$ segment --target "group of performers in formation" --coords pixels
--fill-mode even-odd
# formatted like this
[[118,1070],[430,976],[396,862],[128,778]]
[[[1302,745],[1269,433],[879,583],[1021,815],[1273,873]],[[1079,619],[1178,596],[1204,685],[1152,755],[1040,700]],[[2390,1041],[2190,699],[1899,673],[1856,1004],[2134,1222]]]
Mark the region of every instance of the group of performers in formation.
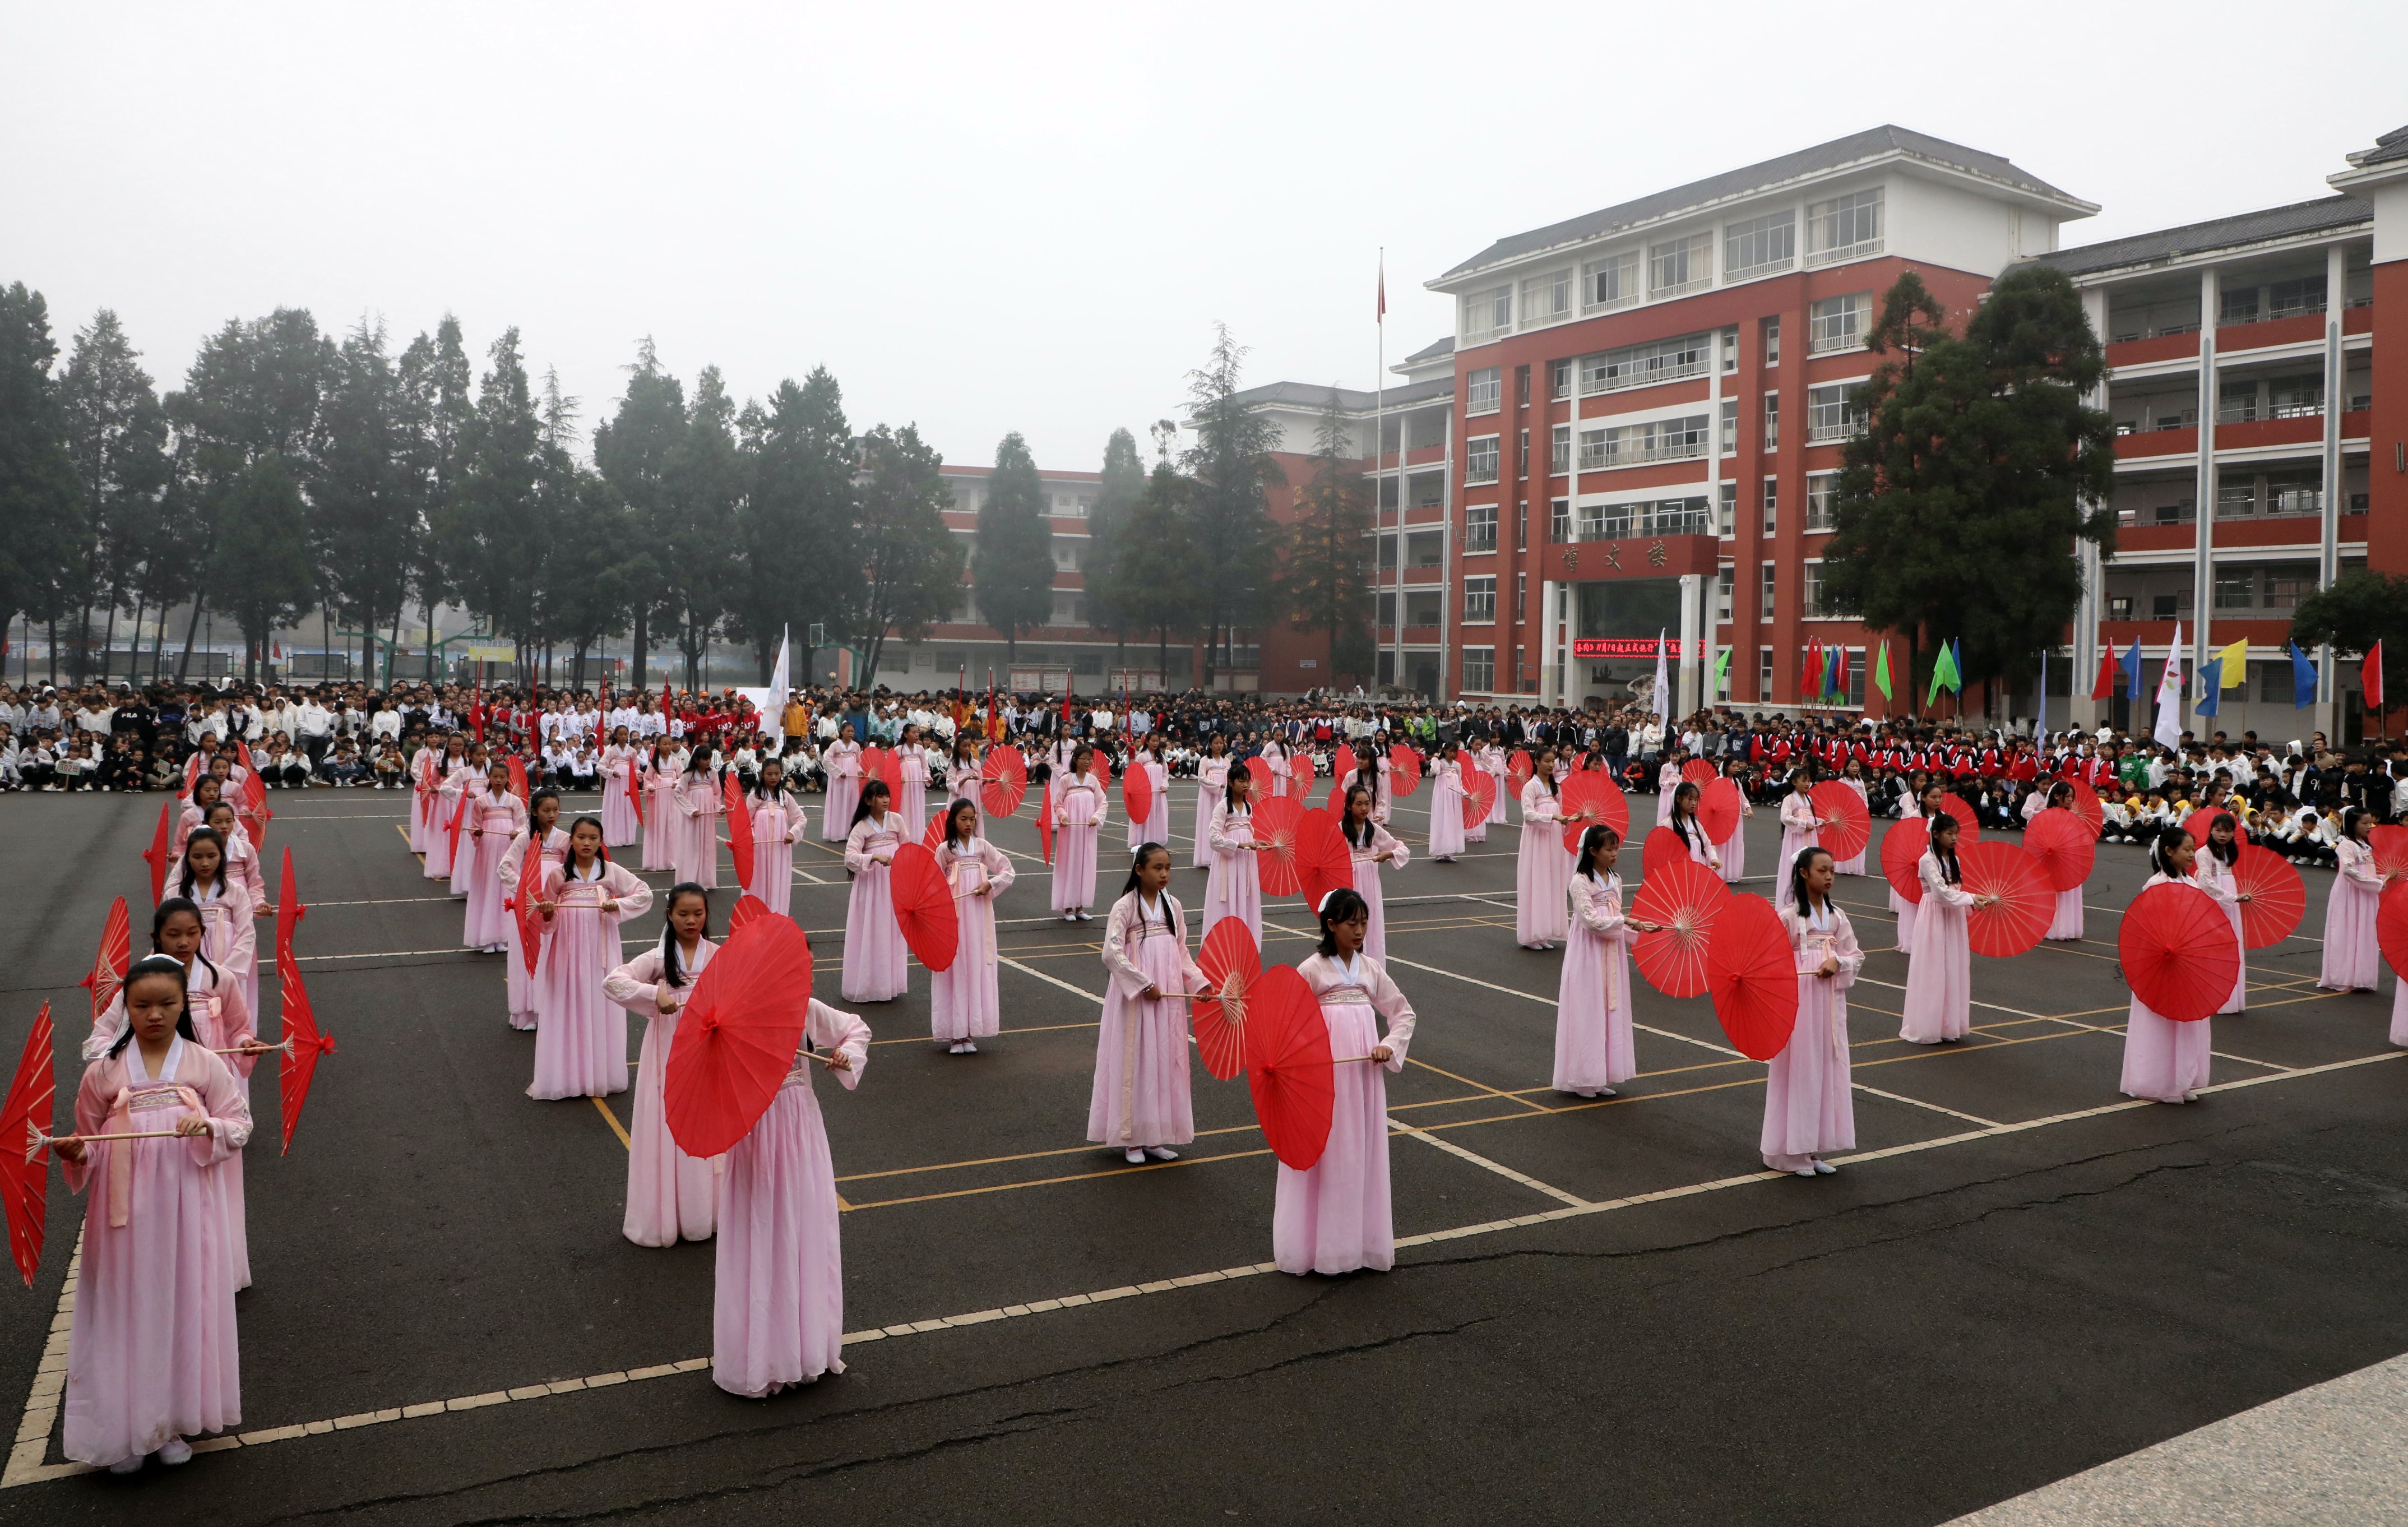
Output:
[[[847,1089],[859,1085],[871,1035],[861,1017],[813,1000],[804,1042],[767,1115],[718,1161],[685,1155],[666,1126],[664,1085],[679,1016],[719,946],[709,926],[727,789],[710,742],[610,741],[599,813],[566,818],[555,790],[514,791],[509,763],[457,734],[421,754],[408,833],[426,872],[464,900],[464,945],[506,954],[506,1021],[535,1035],[530,1098],[604,1097],[634,1089],[624,1234],[646,1247],[716,1237],[713,1379],[733,1393],[757,1397],[844,1367],[838,1199],[811,1073],[824,1063]],[[259,1055],[256,918],[274,915],[257,854],[236,809],[243,766],[222,751],[190,782],[150,944],[85,1044],[74,1139],[55,1144],[72,1188],[95,1184],[73,1319],[64,1406],[66,1456],[124,1471],[189,1459],[187,1437],[239,1421],[234,1293],[250,1284],[240,1160],[252,1129],[246,1083]],[[1209,871],[1199,921],[1173,891],[1170,781],[1156,746],[1132,755],[1154,785],[1146,820],[1126,823],[1131,868],[1105,912],[1103,998],[1086,1136],[1134,1164],[1170,1161],[1194,1137],[1188,1008],[1212,992],[1189,943],[1226,918],[1263,937],[1254,771],[1233,766],[1217,736],[1198,770],[1190,865]],[[1311,1170],[1279,1166],[1272,1243],[1283,1272],[1334,1274],[1393,1265],[1384,1075],[1403,1069],[1416,1014],[1387,970],[1382,881],[1412,857],[1392,830],[1389,758],[1364,748],[1337,782],[1354,881],[1313,906],[1319,940],[1297,968],[1322,1009],[1338,1064],[1329,1145]],[[1656,928],[1626,915],[1617,831],[1598,822],[1566,853],[1558,798],[1572,761],[1541,742],[1519,797],[1517,942],[1563,950],[1552,1086],[1582,1099],[1608,1098],[1638,1073],[1628,941]],[[1808,757],[1783,799],[1773,900],[1797,960],[1799,1018],[1770,1070],[1759,1147],[1769,1169],[1816,1177],[1855,1145],[1846,1000],[1867,951],[1833,887],[1865,867],[1821,847]],[[906,947],[889,888],[897,849],[925,836],[930,759],[914,738],[900,749],[901,792],[864,771],[849,737],[830,748],[821,841],[840,844],[850,882],[840,992],[847,1003],[887,1002],[907,989]],[[950,793],[933,847],[959,904],[957,958],[931,980],[931,1039],[959,1056],[1001,1031],[995,902],[1016,880],[1010,858],[983,837],[976,793],[987,773],[979,741],[964,735],[945,760]],[[1971,1031],[1970,955],[1957,825],[1938,785],[1899,811],[1928,819],[1919,906],[1891,895],[1909,970],[1900,1038],[1915,1044],[1954,1044]],[[1054,912],[1091,921],[1112,775],[1087,743],[1063,738],[1049,759]],[[2375,907],[2385,882],[2366,844],[2371,818],[2351,813],[2326,919],[2322,985],[2341,991],[2376,987]],[[2209,1023],[2167,1021],[2132,998],[2121,1088],[2136,1098],[2186,1102],[2208,1082]],[[741,797],[756,849],[748,892],[782,917],[810,815],[771,758]],[[2150,885],[2194,884],[2239,917],[2230,814],[2202,843],[2170,826],[2152,843]],[[1744,878],[1745,824],[1712,841],[1676,758],[1666,762],[1657,815],[1698,864],[1733,883]],[[1503,806],[1467,825],[1462,753],[1442,742],[1431,751],[1430,857],[1448,862],[1508,817]],[[527,973],[514,898],[527,854],[539,855],[540,958]],[[660,938],[627,959],[620,929],[661,900]],[[2049,939],[2083,937],[2080,888],[2062,893]],[[660,896],[613,854],[675,878]],[[631,1082],[625,1014],[646,1020]],[[2391,1038],[2408,1044],[2408,984],[2402,984]],[[2243,1010],[2246,965],[2223,1012]],[[1471,759],[1507,776],[1491,746]]]

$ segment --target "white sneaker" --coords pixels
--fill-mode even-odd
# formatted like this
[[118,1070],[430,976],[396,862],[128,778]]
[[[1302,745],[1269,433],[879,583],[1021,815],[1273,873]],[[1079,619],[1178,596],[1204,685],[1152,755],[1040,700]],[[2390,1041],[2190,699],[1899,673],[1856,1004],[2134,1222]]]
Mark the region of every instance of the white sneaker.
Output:
[[1146,1153],[1142,1148],[1129,1147],[1124,1151],[1124,1159],[1129,1165],[1144,1165],[1146,1159]]
[[1817,1175],[1815,1167],[1810,1166],[1795,1170],[1794,1174],[1805,1178],[1812,1178]]
[[156,1455],[163,1465],[177,1466],[189,1462],[193,1456],[193,1450],[189,1443],[179,1436],[173,1436],[159,1448]]
[[108,1472],[113,1475],[127,1476],[136,1473],[141,1469],[145,1462],[145,1456],[138,1454],[108,1465]]
[[958,1055],[964,1052],[964,1045],[962,1042],[953,1042],[949,1046],[949,1054]]
[[1835,1174],[1838,1168],[1818,1159],[1813,1163],[1813,1171],[1819,1174]]
[[978,1053],[977,1047],[974,1042],[967,1040],[961,1043],[960,1053],[968,1054]]
[[1169,1147],[1145,1147],[1144,1154],[1157,1161],[1170,1161],[1178,1159],[1178,1153]]

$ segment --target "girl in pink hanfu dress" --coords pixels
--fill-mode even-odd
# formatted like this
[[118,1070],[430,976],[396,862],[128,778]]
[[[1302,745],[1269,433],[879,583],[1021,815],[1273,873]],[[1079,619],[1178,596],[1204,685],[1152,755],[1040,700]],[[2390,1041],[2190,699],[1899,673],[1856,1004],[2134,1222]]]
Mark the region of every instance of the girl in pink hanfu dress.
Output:
[[[222,1056],[234,1076],[236,1089],[248,1108],[249,1080],[258,1057],[273,1049],[257,1042],[254,1017],[240,983],[213,963],[203,951],[206,939],[200,908],[189,899],[172,895],[154,911],[151,939],[154,953],[173,959],[184,972],[188,1005],[196,1035],[210,1049],[239,1052]],[[251,1286],[247,1248],[247,1217],[242,1154],[237,1148],[221,1164],[222,1198],[227,1218],[226,1242],[234,1263],[236,1289]],[[87,1064],[103,1059],[123,1035],[127,1023],[122,990],[95,1022],[93,1031],[82,1046],[81,1058]]]
[[2375,928],[2376,912],[2388,879],[2376,871],[2367,839],[2376,819],[2366,808],[2352,807],[2344,814],[2342,838],[2335,843],[2337,874],[2331,887],[2323,929],[2323,955],[2317,988],[2332,990],[2378,989],[2380,962]]
[[[2080,941],[2085,933],[2085,911],[2082,899],[2083,887],[2077,886],[2070,890],[2056,893],[2052,921],[2044,935],[2047,941]],[[2048,789],[2044,809],[2059,809],[2071,812],[2072,804],[2072,785],[2067,781],[2058,781]]]
[[1110,976],[1103,1005],[1087,1129],[1088,1140],[1121,1151],[1128,1164],[1176,1160],[1178,1146],[1194,1140],[1186,997],[1209,991],[1209,983],[1187,955],[1183,907],[1168,890],[1171,871],[1170,852],[1158,843],[1141,845],[1123,892],[1109,911],[1101,958]]
[[[789,1073],[763,1116],[725,1157],[718,1217],[713,1318],[713,1382],[731,1393],[759,1398],[828,1372],[842,1373],[843,1307],[838,1188],[811,1073],[821,1064],[799,1046]],[[805,1040],[831,1057],[827,1065],[847,1090],[857,1087],[872,1034],[862,1019],[813,1000],[809,1003]]]
[[[1945,794],[1945,786],[1928,783],[1920,793],[1901,796],[1899,805],[1900,819],[1914,818],[1936,819],[1946,813],[1941,803]],[[1890,908],[1897,917],[1897,948],[1899,952],[1911,953],[1920,903],[1907,900],[1893,885],[1887,892]]]
[[1390,822],[1392,766],[1384,756],[1377,755],[1368,739],[1356,743],[1351,755],[1340,755],[1353,760],[1340,774],[1337,783],[1342,792],[1359,783],[1370,789],[1372,796],[1372,820],[1383,828]]
[[[2198,1089],[2210,1084],[2212,1019],[2180,1022],[2168,1019],[2148,1007],[2135,992],[2129,1001],[2119,1090],[2131,1097],[2172,1103],[2186,1102]],[[2141,890],[2167,884],[2195,886],[2196,843],[2182,827],[2165,827],[2151,849],[2152,874]]]
[[1485,843],[1490,826],[1511,826],[1510,807],[1511,800],[1506,788],[1509,764],[1503,750],[1491,741],[1476,751],[1476,762],[1498,786],[1495,802],[1488,815],[1479,825],[1466,828],[1466,843]]
[[1970,949],[1967,911],[1995,899],[1965,892],[1956,848],[1961,828],[1955,817],[1942,812],[1931,818],[1929,845],[1917,863],[1923,895],[1915,925],[1899,1037],[1911,1043],[1927,1044],[1959,1041],[1970,1031]]
[[717,947],[707,936],[708,899],[700,887],[683,883],[666,893],[666,921],[659,945],[611,970],[602,986],[608,1000],[647,1020],[632,1098],[624,1235],[638,1246],[668,1246],[681,1240],[709,1240],[713,1232],[713,1163],[680,1150],[666,1123],[666,1070],[679,1016]]
[[1746,823],[1754,815],[1754,808],[1748,788],[1747,765],[1736,759],[1726,765],[1727,775],[1736,783],[1742,801],[1740,820],[1728,839],[1713,845],[1714,854],[1720,860],[1719,873],[1726,884],[1737,884],[1745,877]]
[[925,830],[927,788],[931,779],[929,753],[917,724],[906,724],[897,751],[900,797],[892,807],[902,818],[906,841],[918,842]]
[[655,741],[649,752],[639,777],[646,805],[642,826],[640,868],[647,872],[672,871],[675,860],[675,844],[682,828],[682,818],[675,804],[675,790],[682,761],[679,753]]
[[841,996],[853,1001],[887,1001],[902,994],[908,987],[907,950],[891,899],[891,865],[904,840],[905,818],[889,809],[890,793],[882,779],[867,781],[845,843],[844,860],[852,879],[845,927],[841,984]]
[[540,1100],[607,1096],[628,1088],[625,1013],[612,1004],[604,987],[607,975],[621,963],[620,925],[650,909],[653,894],[635,874],[605,857],[600,821],[584,815],[572,826],[568,861],[546,872],[537,909],[547,926],[538,973],[539,1025],[529,1096]]
[[[465,900],[476,869],[472,830],[477,825],[478,799],[485,790],[493,761],[481,743],[470,748],[467,767],[454,771],[445,786],[444,841],[451,857],[448,879],[449,895]],[[462,823],[455,845],[449,828],[455,815]]]
[[[1322,934],[1320,950],[1297,967],[1319,1000],[1330,1040],[1335,1088],[1329,1141],[1319,1161],[1307,1172],[1279,1166],[1273,1227],[1274,1259],[1283,1273],[1333,1275],[1366,1268],[1386,1271],[1394,1260],[1383,1071],[1401,1072],[1415,1020],[1412,1007],[1379,962],[1362,952],[1369,911],[1359,894],[1342,887],[1326,893],[1317,914]],[[1379,1030],[1381,1017],[1387,1019],[1384,1040]]]
[[1012,884],[1015,874],[1007,857],[978,835],[979,811],[970,801],[954,800],[950,805],[937,857],[952,888],[959,915],[956,957],[948,970],[931,973],[931,1036],[955,1055],[976,1053],[975,1039],[999,1033],[999,1001],[994,898]]
[[1760,1150],[1766,1166],[1803,1176],[1833,1174],[1837,1169],[1822,1160],[1823,1153],[1851,1150],[1856,1146],[1845,993],[1862,966],[1864,955],[1845,914],[1829,896],[1836,868],[1828,851],[1816,846],[1803,850],[1791,867],[1792,899],[1781,915],[1797,957],[1799,1004],[1794,1030],[1785,1046],[1770,1062]]
[[504,852],[495,875],[509,903],[505,972],[508,1020],[511,1028],[524,1031],[539,1027],[538,981],[526,972],[516,901],[520,875],[531,836],[541,837],[541,856],[547,867],[565,863],[569,848],[569,834],[556,826],[560,812],[559,792],[549,787],[534,793],[529,829],[514,836]]
[[2198,885],[2219,903],[2230,926],[2240,961],[2233,988],[2225,1003],[2216,1010],[2218,1016],[2245,1013],[2247,986],[2247,948],[2241,928],[2241,906],[2252,899],[2240,888],[2233,872],[2239,847],[2236,821],[2229,812],[2218,812],[2211,821],[2204,851],[2195,848],[2194,870]]
[[1254,842],[1251,807],[1252,775],[1245,769],[1234,766],[1228,771],[1222,800],[1216,806],[1206,837],[1214,853],[1204,907],[1204,931],[1208,937],[1214,925],[1226,916],[1243,920],[1259,949],[1261,942],[1261,902],[1258,863],[1254,856],[1261,847]]
[[[228,877],[240,880],[251,895],[255,915],[265,916],[273,915],[257,853],[232,803],[221,800],[208,806],[204,823],[199,823],[219,832],[226,853]],[[180,850],[170,861],[167,881],[180,880],[181,863]]]
[[1516,900],[1517,943],[1526,949],[1547,950],[1567,935],[1566,903],[1570,857],[1563,852],[1555,749],[1543,744],[1533,756],[1534,773],[1521,790],[1522,826],[1518,850]]
[[1369,919],[1365,949],[1375,959],[1386,959],[1382,865],[1399,870],[1410,860],[1409,848],[1372,819],[1371,789],[1366,785],[1349,785],[1344,797],[1341,830],[1349,845],[1354,887],[1369,906]]
[[1695,782],[1684,781],[1674,787],[1663,825],[1682,841],[1691,860],[1717,872],[1723,869],[1722,861],[1698,814],[1702,791]]
[[[1459,751],[1454,743],[1440,743],[1428,768],[1432,787],[1428,837],[1428,850],[1435,862],[1451,862],[1465,850],[1466,839],[1463,812],[1467,798],[1461,785]],[[1374,949],[1373,958],[1385,958],[1381,950]]]
[[[637,760],[638,750],[630,744],[625,726],[613,727],[608,745],[602,749],[603,799],[601,814],[606,833],[606,848],[622,848],[637,844],[644,833],[638,822],[630,783],[630,765]],[[640,783],[640,768],[636,772]]]
[[1128,767],[1144,770],[1151,790],[1149,814],[1142,822],[1133,819],[1127,823],[1127,846],[1132,855],[1146,843],[1168,843],[1169,836],[1169,771],[1162,756],[1164,744],[1159,732],[1148,735],[1142,752],[1133,756]]
[[1099,844],[1102,827],[1109,817],[1110,800],[1104,783],[1093,767],[1093,748],[1082,743],[1073,752],[1066,775],[1053,781],[1053,806],[1055,827],[1051,906],[1066,922],[1092,920],[1087,911],[1096,898]]
[[257,985],[256,907],[248,886],[226,872],[223,838],[216,829],[206,828],[196,830],[187,842],[179,873],[168,884],[176,894],[197,904],[205,929],[204,952],[232,984],[241,987],[248,1006],[255,1013]]
[[105,1054],[86,1067],[73,1108],[79,1138],[174,1130],[178,1138],[64,1141],[54,1146],[70,1191],[91,1188],[64,1377],[63,1450],[69,1460],[133,1474],[152,1452],[170,1466],[191,1460],[186,1435],[230,1430],[240,1423],[236,1262],[228,1244],[224,1174],[215,1170],[247,1144],[252,1123],[231,1068],[208,1046],[189,1015],[183,966],[174,958],[151,955],[131,966],[122,993],[124,1028]]
[[1663,751],[1657,773],[1657,826],[1669,825],[1672,796],[1683,777],[1683,770],[1685,755],[1678,745],[1670,745],[1668,737],[1668,744]]
[[1790,793],[1783,798],[1779,808],[1782,829],[1781,848],[1776,865],[1776,910],[1785,910],[1794,889],[1792,870],[1802,848],[1819,845],[1818,829],[1828,822],[1817,814],[1810,793],[1817,780],[1817,769],[1812,758],[1801,758],[1791,780]]
[[1627,944],[1627,931],[1651,932],[1657,925],[1625,920],[1621,882],[1614,871],[1621,841],[1611,827],[1600,823],[1587,828],[1569,885],[1570,920],[1558,1000],[1552,1088],[1587,1098],[1615,1096],[1614,1086],[1636,1075]]
[[427,879],[448,881],[452,874],[453,855],[449,828],[466,780],[481,772],[466,756],[464,741],[457,734],[447,739],[445,754],[432,785],[423,865]]
[[1294,787],[1292,779],[1288,772],[1288,763],[1291,756],[1290,750],[1274,736],[1265,738],[1256,754],[1271,767],[1272,774],[1269,789],[1269,798],[1276,799],[1290,794]]
[[499,866],[510,842],[525,830],[528,815],[525,805],[510,791],[508,767],[498,763],[490,768],[483,788],[469,796],[466,824],[463,832],[462,857],[469,861],[463,944],[485,953],[501,953],[508,948],[509,914],[504,905],[510,893],[499,879]]
[[[1869,807],[1869,787],[1862,760],[1851,757],[1840,778],[1841,782],[1854,791]],[[1851,857],[1836,864],[1836,874],[1860,877],[1867,874],[1867,859],[1870,841],[1868,837],[1868,846]]]
[[408,829],[409,851],[424,857],[432,852],[435,793],[438,780],[440,750],[430,744],[420,747],[410,759],[411,797],[408,816]]
[[851,721],[840,724],[838,741],[830,744],[824,754],[824,768],[826,777],[826,798],[823,839],[828,843],[843,842],[862,789],[861,746],[855,740]]
[[1198,762],[1197,773],[1197,790],[1191,868],[1211,870],[1218,859],[1209,842],[1211,823],[1224,794],[1232,766],[1227,754],[1227,738],[1217,730],[1208,739],[1206,756]]
[[794,844],[804,835],[807,813],[786,789],[782,762],[772,757],[761,765],[758,786],[751,798],[751,822],[754,849],[753,877],[743,888],[761,900],[772,915],[789,915],[794,876]]
[[676,811],[673,820],[681,825],[673,845],[672,872],[680,881],[695,883],[707,890],[718,888],[719,823],[726,809],[719,778],[715,750],[704,743],[692,754],[675,792]]

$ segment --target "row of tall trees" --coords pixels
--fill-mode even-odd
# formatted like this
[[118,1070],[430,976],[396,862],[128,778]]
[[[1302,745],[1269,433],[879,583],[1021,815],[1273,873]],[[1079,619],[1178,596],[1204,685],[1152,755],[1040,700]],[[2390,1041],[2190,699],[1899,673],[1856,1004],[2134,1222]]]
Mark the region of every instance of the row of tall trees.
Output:
[[[62,366],[42,297],[21,284],[0,290],[0,616],[68,626],[70,652],[115,646],[121,611],[152,637],[147,670],[185,674],[205,613],[237,625],[255,666],[276,632],[319,610],[376,673],[408,640],[433,671],[437,607],[461,605],[528,663],[564,656],[572,684],[604,638],[629,637],[638,673],[655,651],[675,651],[692,684],[713,641],[749,646],[766,678],[781,634],[819,627],[875,665],[888,637],[915,638],[959,608],[967,565],[982,620],[1011,643],[1054,622],[1054,554],[1046,493],[1024,437],[1003,439],[969,549],[946,526],[941,459],[910,425],[853,429],[837,381],[824,367],[739,406],[713,367],[683,384],[643,341],[613,412],[594,425],[590,461],[578,456],[580,406],[548,371],[538,383],[509,328],[473,364],[453,317],[395,349],[382,324],[364,321],[337,339],[299,309],[227,324],[202,345],[179,389],[161,395],[113,312],[77,331]],[[1091,627],[1159,648],[1199,632],[1224,659],[1238,632],[1274,619],[1332,633],[1369,659],[1369,494],[1352,465],[1335,403],[1293,527],[1273,523],[1275,427],[1239,396],[1242,351],[1224,330],[1192,384],[1195,444],[1148,472],[1129,430],[1108,440],[1083,567]],[[182,612],[180,632],[152,617]]]

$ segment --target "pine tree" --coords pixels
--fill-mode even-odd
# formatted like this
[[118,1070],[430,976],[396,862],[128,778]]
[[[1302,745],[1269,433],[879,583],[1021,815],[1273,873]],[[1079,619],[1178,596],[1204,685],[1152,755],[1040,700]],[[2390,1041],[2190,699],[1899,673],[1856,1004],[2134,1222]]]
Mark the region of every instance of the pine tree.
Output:
[[384,326],[363,319],[342,342],[331,372],[323,411],[323,443],[311,483],[312,538],[321,587],[337,608],[363,632],[363,670],[373,679],[375,672],[375,631],[387,612],[396,619],[407,594],[420,506],[408,477],[408,441],[404,433],[401,381],[388,353]]
[[972,573],[980,619],[1006,639],[1008,659],[1016,655],[1017,636],[1024,630],[1040,627],[1051,622],[1054,566],[1045,491],[1024,437],[1013,431],[999,443],[984,502],[979,510]]
[[[804,644],[812,623],[840,629],[859,560],[853,509],[854,450],[837,380],[823,367],[800,382],[783,381],[765,407],[748,407],[741,430],[747,487],[738,513],[738,540],[742,555],[729,623],[731,635],[752,645],[761,684],[768,683],[781,635]],[[810,655],[807,645],[794,672],[807,675]]]
[[541,633],[540,592],[551,540],[541,492],[543,481],[542,429],[519,349],[519,331],[508,328],[489,350],[490,367],[480,382],[476,406],[462,437],[461,469],[437,526],[453,585],[469,610],[522,648],[522,662],[532,673],[534,646]]
[[65,612],[71,591],[79,577],[85,533],[82,499],[67,444],[67,427],[50,369],[58,351],[50,335],[45,298],[20,283],[0,289],[0,634],[6,634],[19,615],[54,620]]
[[912,425],[895,429],[882,424],[863,438],[859,498],[860,566],[854,613],[849,625],[855,633],[867,673],[874,673],[888,634],[915,641],[930,624],[951,615],[962,598],[963,550],[942,518],[952,495],[940,477],[941,456],[922,441]]
[[1195,567],[1208,642],[1204,684],[1211,685],[1215,655],[1232,642],[1239,628],[1253,625],[1268,608],[1279,539],[1267,509],[1267,492],[1282,476],[1272,454],[1278,437],[1275,424],[1238,396],[1245,348],[1238,345],[1225,325],[1216,325],[1216,340],[1206,367],[1190,374],[1190,403],[1197,441],[1181,461],[1192,486],[1186,519],[1195,534]]
[[1374,659],[1371,498],[1367,481],[1350,466],[1354,451],[1334,387],[1316,430],[1316,448],[1308,480],[1297,492],[1297,517],[1290,528],[1278,584],[1279,598],[1295,630],[1322,632],[1328,639],[1333,674],[1369,676]]
[[701,685],[705,653],[732,596],[737,576],[736,511],[745,478],[734,429],[736,410],[717,367],[706,366],[699,374],[684,433],[666,462],[665,479],[670,511],[661,549],[668,561],[667,596],[685,659],[688,687]]
[[317,589],[308,537],[307,513],[298,483],[279,452],[262,453],[221,501],[208,578],[214,602],[235,618],[246,641],[245,678],[253,681],[273,630],[294,620],[308,608]]
[[96,597],[107,608],[107,624],[101,644],[104,655],[113,646],[117,611],[137,594],[144,565],[159,534],[160,500],[167,481],[166,420],[150,380],[114,312],[104,309],[77,335],[73,354],[62,376],[59,389],[69,445],[86,510],[88,544],[80,635],[90,632],[90,606]]
[[1195,630],[1206,611],[1197,562],[1198,540],[1191,518],[1196,485],[1165,463],[1157,466],[1138,503],[1128,516],[1120,550],[1110,569],[1109,600],[1133,631],[1153,635],[1157,642],[1157,670],[1168,684],[1168,649],[1171,636]]
[[669,462],[683,439],[688,421],[682,387],[676,378],[661,369],[653,343],[648,336],[640,344],[625,392],[611,421],[595,426],[593,443],[595,466],[618,494],[629,515],[632,544],[624,569],[630,609],[634,684],[645,686],[652,621],[670,607],[672,568],[665,552],[675,518],[667,479]]
[[1124,648],[1133,627],[1109,597],[1114,584],[1113,565],[1127,523],[1146,490],[1147,474],[1132,431],[1119,427],[1107,440],[1100,476],[1099,491],[1088,519],[1088,540],[1082,567],[1089,625],[1113,633]]

